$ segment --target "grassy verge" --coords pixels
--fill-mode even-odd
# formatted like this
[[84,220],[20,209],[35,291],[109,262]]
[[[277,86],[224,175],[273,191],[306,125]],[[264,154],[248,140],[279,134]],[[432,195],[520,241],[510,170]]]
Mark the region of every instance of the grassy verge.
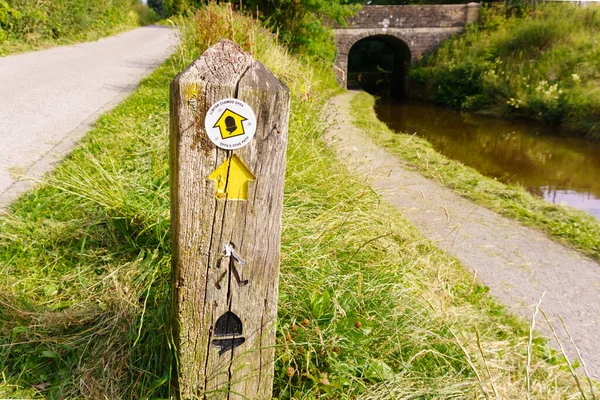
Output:
[[113,35],[140,26],[151,24],[158,20],[156,13],[147,6],[136,0],[99,0],[95,1],[81,0],[57,0],[40,2],[36,0],[0,0],[0,56],[42,49],[54,46],[82,42],[93,41],[103,37]]
[[440,154],[424,139],[411,135],[391,131],[385,124],[377,119],[373,108],[375,100],[373,96],[362,92],[351,101],[351,112],[357,125],[363,129],[381,145],[407,162],[413,167],[428,177],[438,181],[464,196],[497,212],[520,221],[528,225],[541,230],[562,242],[572,246],[595,259],[600,260],[600,222],[586,212],[564,206],[552,204],[531,195],[521,186],[504,184],[494,179],[483,176],[475,170]]
[[[18,200],[0,221],[0,398],[168,398],[173,394],[169,383],[174,362],[167,341],[170,275],[168,173],[168,85],[173,76],[218,37],[228,37],[242,44],[290,86],[293,95],[286,186],[275,386],[275,394],[279,399],[358,398],[362,399],[524,397],[525,392],[538,399],[577,398],[576,383],[544,341],[537,338],[529,345],[528,328],[495,303],[481,286],[457,263],[419,235],[397,212],[385,204],[362,182],[349,174],[320,139],[328,127],[318,118],[329,96],[336,90],[329,68],[322,70],[288,54],[265,29],[223,7],[210,6],[201,10],[195,19],[180,21],[184,40],[179,52],[140,84],[139,89],[114,110],[100,118],[95,129],[41,186]],[[525,361],[530,350],[532,362]]]
[[434,100],[453,107],[486,112],[513,117],[528,118],[582,132],[592,137],[600,137],[600,95],[599,86],[600,52],[597,41],[600,30],[599,6],[581,7],[564,3],[540,4],[536,10],[522,9],[513,10],[517,14],[507,18],[505,9],[501,4],[482,8],[479,24],[469,26],[465,33],[448,40],[432,55],[411,71],[411,76],[426,87]]

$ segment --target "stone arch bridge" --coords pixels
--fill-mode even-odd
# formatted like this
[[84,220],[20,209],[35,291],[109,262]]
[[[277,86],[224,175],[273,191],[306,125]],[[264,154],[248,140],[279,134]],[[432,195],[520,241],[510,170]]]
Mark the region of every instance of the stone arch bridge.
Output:
[[365,6],[353,17],[347,21],[347,27],[335,26],[334,31],[338,53],[335,65],[336,75],[339,82],[346,88],[348,77],[348,56],[353,46],[361,40],[376,40],[386,43],[392,51],[394,56],[394,76],[396,81],[394,86],[403,87],[406,76],[406,72],[411,65],[425,54],[432,51],[443,41],[452,35],[461,32],[467,24],[477,20],[480,7],[479,3],[468,4],[434,5],[374,6]]

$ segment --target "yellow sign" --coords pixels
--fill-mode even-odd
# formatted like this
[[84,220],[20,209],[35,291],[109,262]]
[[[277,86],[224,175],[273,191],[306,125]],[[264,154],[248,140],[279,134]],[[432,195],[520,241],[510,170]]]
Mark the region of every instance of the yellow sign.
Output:
[[219,128],[221,135],[222,139],[226,139],[237,136],[245,134],[244,128],[242,122],[247,120],[246,118],[234,112],[229,109],[226,109],[216,122],[213,128]]
[[209,175],[207,180],[215,180],[216,198],[226,200],[247,200],[248,196],[248,181],[257,179],[238,156],[234,154],[226,160]]

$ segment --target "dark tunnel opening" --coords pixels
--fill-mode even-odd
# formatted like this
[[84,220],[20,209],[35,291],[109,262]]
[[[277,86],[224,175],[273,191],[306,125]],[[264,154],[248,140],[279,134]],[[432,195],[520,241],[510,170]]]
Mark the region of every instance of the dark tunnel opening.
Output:
[[411,56],[410,51],[406,43],[400,39],[389,35],[375,35],[357,41],[350,50],[348,57],[348,77],[347,84],[348,88],[361,88],[369,93],[384,97],[402,98],[405,94],[406,90],[407,75],[410,64]]

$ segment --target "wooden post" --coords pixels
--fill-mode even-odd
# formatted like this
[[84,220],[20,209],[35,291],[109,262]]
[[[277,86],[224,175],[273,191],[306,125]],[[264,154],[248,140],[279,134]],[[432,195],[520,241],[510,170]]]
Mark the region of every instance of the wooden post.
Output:
[[[264,66],[231,41],[221,40],[205,52],[174,79],[171,86],[171,199],[173,270],[173,335],[178,365],[175,379],[180,399],[210,398],[235,399],[243,398],[268,399],[272,397],[283,191],[289,112],[289,89]],[[255,127],[248,109],[234,108],[235,98],[248,104],[256,117]]]

